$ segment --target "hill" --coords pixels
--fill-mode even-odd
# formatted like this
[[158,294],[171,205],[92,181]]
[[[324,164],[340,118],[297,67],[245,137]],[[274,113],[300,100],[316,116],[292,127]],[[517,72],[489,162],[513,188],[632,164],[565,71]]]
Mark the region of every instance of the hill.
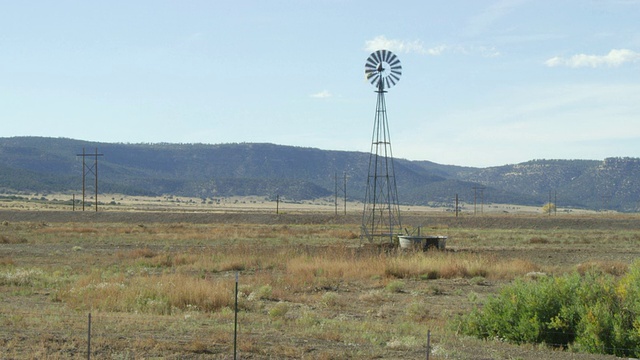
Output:
[[[334,151],[259,143],[221,144],[141,144],[101,143],[61,138],[13,137],[0,139],[0,191],[7,193],[24,192],[56,192],[77,193],[81,191],[83,167],[79,154],[100,152],[97,170],[92,156],[85,157],[85,172],[92,180],[94,171],[98,171],[100,193],[119,193],[131,195],[171,195],[209,198],[230,196],[257,195],[272,199],[278,196],[293,201],[334,196],[336,186],[343,197],[343,176],[347,177],[347,198],[356,201],[363,200],[368,170],[369,153]],[[415,205],[452,205],[456,193],[463,202],[481,201],[476,188],[483,187],[483,201],[537,206],[546,203],[550,193],[562,208],[567,206],[626,211],[637,211],[640,198],[640,158],[610,158],[603,161],[589,160],[536,160],[519,164],[485,168],[478,168],[436,164],[428,161],[395,160],[395,169],[400,203]]]

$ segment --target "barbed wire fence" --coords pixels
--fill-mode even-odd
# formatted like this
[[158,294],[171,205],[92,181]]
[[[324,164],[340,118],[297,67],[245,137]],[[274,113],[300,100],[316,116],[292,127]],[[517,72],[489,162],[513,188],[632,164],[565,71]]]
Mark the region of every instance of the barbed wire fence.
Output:
[[[45,347],[47,342],[56,347],[57,351],[76,356],[83,352],[89,360],[92,355],[122,349],[134,358],[138,358],[135,353],[137,346],[130,346],[136,342],[142,349],[154,347],[163,348],[162,344],[171,344],[176,348],[186,348],[195,353],[231,353],[231,337],[227,339],[217,337],[212,333],[211,328],[227,330],[233,324],[220,324],[218,319],[202,317],[191,319],[189,313],[179,318],[175,316],[155,316],[151,318],[146,314],[120,314],[95,312],[89,313],[30,312],[26,311],[12,311],[7,313],[0,313],[0,321],[5,326],[0,326],[0,341],[5,344],[10,344],[13,350],[9,346],[0,347],[0,354],[9,351],[19,352],[29,350],[14,347],[27,346],[27,340],[32,340],[31,344],[40,342]],[[188,331],[180,328],[185,322],[189,322]],[[244,335],[258,335],[248,332],[243,332]],[[181,325],[176,325],[176,320],[180,321]]]
[[[114,353],[121,353],[130,358],[137,358],[151,355],[155,352],[160,355],[167,351],[214,355],[218,358],[233,359],[235,354],[233,340],[234,330],[232,321],[221,322],[219,318],[185,314],[179,317],[172,315],[150,317],[146,314],[103,313],[99,312],[83,313],[76,313],[13,311],[0,313],[0,343],[6,346],[0,346],[0,358],[9,358],[11,353],[28,352],[34,350],[27,348],[36,342],[54,353],[76,358],[101,358]],[[421,347],[426,360],[437,360],[450,357],[443,355],[449,336],[434,334],[431,329],[425,335]],[[640,353],[640,343],[638,347],[628,348],[613,348],[602,345],[601,354],[610,354],[616,351],[624,351],[631,354]],[[241,326],[240,336],[259,339],[262,332]],[[540,334],[577,336],[579,334],[557,331],[544,331]],[[548,348],[567,349],[567,344],[544,343]],[[388,347],[401,349],[402,345],[387,344]],[[189,322],[188,330],[183,327],[184,322]],[[505,341],[498,338],[489,340]],[[602,339],[614,338],[602,336]]]
[[[94,312],[82,313],[12,311],[7,313],[0,313],[0,319],[5,326],[0,327],[0,342],[6,346],[0,346],[0,358],[9,358],[11,353],[26,353],[33,352],[29,347],[36,343],[52,353],[56,353],[75,358],[102,358],[113,353],[119,353],[131,358],[138,358],[153,353],[152,348],[157,348],[159,353],[173,349],[180,353],[186,351],[198,354],[219,355],[226,359],[235,359],[233,341],[233,323],[220,324],[218,319],[198,317],[192,321],[187,331],[175,325],[176,320],[190,321],[188,314],[179,318],[175,316],[155,316],[151,318],[146,314],[127,314]],[[437,359],[430,354],[431,342],[438,340],[429,331],[424,340],[424,358],[431,360]],[[246,329],[240,332],[241,336],[260,338],[261,332]],[[220,329],[221,325],[228,336],[223,338],[211,333],[212,328]]]

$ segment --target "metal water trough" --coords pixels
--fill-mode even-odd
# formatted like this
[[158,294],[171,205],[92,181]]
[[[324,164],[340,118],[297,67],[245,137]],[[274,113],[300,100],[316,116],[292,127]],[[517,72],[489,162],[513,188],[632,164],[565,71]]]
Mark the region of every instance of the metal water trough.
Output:
[[446,244],[447,236],[427,235],[398,235],[400,249],[406,249],[419,250],[426,251],[432,249],[445,250]]

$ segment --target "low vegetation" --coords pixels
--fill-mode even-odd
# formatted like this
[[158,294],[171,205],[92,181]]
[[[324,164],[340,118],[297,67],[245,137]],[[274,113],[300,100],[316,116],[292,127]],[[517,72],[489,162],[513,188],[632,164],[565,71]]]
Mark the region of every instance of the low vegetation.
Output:
[[[92,358],[231,358],[235,302],[235,277],[238,273],[238,351],[240,358],[383,359],[424,359],[427,333],[431,333],[431,359],[497,358],[502,359],[582,359],[576,355],[541,347],[512,346],[500,339],[520,344],[536,342],[585,353],[604,348],[634,349],[634,333],[622,334],[622,326],[631,323],[636,310],[631,300],[638,297],[639,265],[631,265],[640,237],[634,228],[611,229],[612,222],[582,218],[585,229],[531,226],[525,228],[507,217],[478,219],[467,223],[432,226],[428,231],[449,235],[448,250],[427,252],[399,251],[361,243],[357,235],[358,225],[329,216],[306,223],[264,224],[253,220],[231,223],[206,223],[170,222],[172,213],[154,215],[158,222],[144,222],[132,211],[124,222],[48,222],[44,211],[38,221],[3,221],[0,231],[4,242],[0,244],[0,358],[24,359],[37,358],[60,359],[81,357],[86,350],[87,314],[92,313]],[[510,320],[520,325],[508,334],[495,332]],[[601,300],[590,306],[581,306],[579,295]],[[619,319],[607,314],[616,303],[623,311]],[[579,338],[591,329],[603,329],[599,336]],[[542,309],[526,309],[526,303],[545,304]],[[478,335],[482,341],[461,334]]]
[[519,344],[524,343],[539,343],[571,350],[636,358],[640,356],[640,321],[638,317],[640,313],[640,261],[635,261],[630,268],[629,272],[618,278],[594,266],[583,274],[575,272],[561,276],[541,276],[532,281],[518,280],[502,289],[498,295],[490,297],[483,307],[474,309],[471,313],[461,316],[456,323],[460,332],[486,339],[500,339]]

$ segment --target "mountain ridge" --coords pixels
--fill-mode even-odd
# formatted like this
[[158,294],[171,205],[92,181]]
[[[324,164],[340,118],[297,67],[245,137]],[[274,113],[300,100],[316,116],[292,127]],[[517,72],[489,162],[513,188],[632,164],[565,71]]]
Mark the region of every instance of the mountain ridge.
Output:
[[[273,200],[277,195],[293,201],[334,196],[336,186],[343,193],[343,176],[347,177],[347,199],[357,201],[363,200],[368,170],[369,153],[331,150],[262,143],[197,144],[155,143],[112,143],[87,141],[65,138],[33,137],[0,137],[0,192],[77,192],[82,186],[82,162],[78,154],[92,155],[96,150],[103,155],[98,158],[99,187],[101,192],[151,196],[166,195],[192,196],[206,198],[240,195],[259,195]],[[600,160],[533,160],[522,163],[482,168],[439,164],[425,160],[394,159],[399,202],[409,205],[452,206],[456,195],[466,204],[475,201],[541,206],[548,201],[557,202],[559,207],[577,207],[598,210],[638,211],[640,201],[640,159],[623,157]],[[94,160],[93,156],[85,156],[85,164],[91,173]],[[482,200],[478,199],[478,187],[483,187]]]

